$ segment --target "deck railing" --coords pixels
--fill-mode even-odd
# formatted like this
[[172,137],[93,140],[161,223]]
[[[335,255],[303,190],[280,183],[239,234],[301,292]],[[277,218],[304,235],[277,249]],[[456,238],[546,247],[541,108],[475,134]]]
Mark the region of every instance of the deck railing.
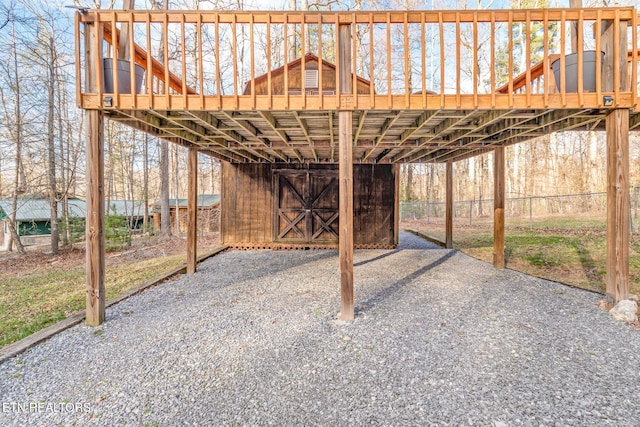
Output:
[[[626,61],[637,65],[637,17],[634,8],[603,8],[599,9],[549,9],[470,11],[318,12],[92,11],[76,18],[77,92],[78,104],[84,108],[184,110],[332,110],[339,109],[372,110],[513,109],[634,107],[637,99],[637,66],[627,68]],[[356,95],[340,94],[340,82],[336,73],[335,82],[321,76],[326,67],[318,67],[318,87],[308,87],[304,78],[296,88],[288,75],[293,72],[291,62],[297,59],[302,76],[311,66],[308,54],[337,65],[338,27],[351,25],[350,58]],[[121,58],[124,49],[135,60],[123,66],[130,72],[113,73],[113,93],[105,93],[103,58]],[[119,86],[124,78],[135,88],[136,63],[145,71],[141,93],[125,93]],[[572,51],[570,29],[573,25],[576,31],[577,69],[567,72],[567,55]],[[276,93],[272,86],[278,67],[284,73],[284,90]],[[559,62],[558,85],[550,81],[551,62],[557,58]],[[595,63],[583,67],[584,51],[605,52],[595,56]],[[582,82],[590,75],[595,76],[595,91],[584,90]],[[264,76],[265,93],[256,93],[258,76]],[[577,90],[569,93],[567,87],[570,79],[576,80]]]

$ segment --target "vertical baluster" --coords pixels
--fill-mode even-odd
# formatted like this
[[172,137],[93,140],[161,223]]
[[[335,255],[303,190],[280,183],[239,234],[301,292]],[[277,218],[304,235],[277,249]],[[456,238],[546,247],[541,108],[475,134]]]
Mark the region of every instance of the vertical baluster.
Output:
[[250,19],[250,61],[251,87],[252,105],[252,109],[256,110],[256,99],[255,76],[255,63],[254,40],[254,16],[255,15],[251,14]]
[[583,37],[583,12],[582,8],[579,12],[579,16],[577,30],[577,50],[578,72],[578,76],[577,85],[579,104],[582,108],[584,104],[584,71],[583,60],[584,56]]
[[204,93],[205,92],[204,85],[203,56],[202,37],[202,29],[203,25],[202,14],[198,14],[197,29],[198,56],[196,60],[196,64],[198,68],[198,75],[200,98],[200,109],[203,110],[205,109]]
[[439,31],[440,53],[440,108],[444,108],[445,104],[445,56],[444,33],[444,29],[443,16],[442,12],[438,12]]
[[566,39],[565,41],[566,23],[566,12],[564,9],[561,13],[560,45],[560,88],[562,104],[566,108],[566,66],[565,47]]
[[427,108],[426,88],[426,30],[425,13],[423,11],[421,14],[421,68],[422,102],[422,108],[425,109]]
[[490,33],[491,63],[490,67],[491,79],[491,105],[494,109],[496,105],[496,69],[495,46],[495,34],[496,30],[495,17],[495,12],[491,12]]
[[526,55],[526,79],[525,83],[526,97],[526,103],[528,108],[531,108],[531,93],[532,91],[531,78],[531,18],[530,11],[528,10],[525,12],[526,16],[526,39],[525,43]]
[[220,53],[220,39],[219,35],[220,17],[216,12],[214,21],[215,53],[216,84],[216,88],[218,103],[218,109],[222,109],[222,99],[221,76]]
[[393,109],[392,86],[392,66],[391,62],[392,58],[391,51],[391,23],[390,14],[391,13],[387,12],[386,17],[386,24],[387,58],[387,85],[388,93],[387,104],[388,102],[387,109]]
[[455,21],[456,29],[456,90],[456,107],[459,108],[461,107],[461,40],[460,17],[460,12],[455,12],[456,19],[456,23]]

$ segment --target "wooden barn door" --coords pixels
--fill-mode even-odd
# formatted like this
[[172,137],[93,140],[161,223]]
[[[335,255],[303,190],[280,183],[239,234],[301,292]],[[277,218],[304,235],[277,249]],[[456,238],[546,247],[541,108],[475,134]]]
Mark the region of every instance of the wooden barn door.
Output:
[[274,204],[275,208],[274,233],[275,242],[324,244],[338,242],[338,189],[337,170],[281,170],[274,173]]

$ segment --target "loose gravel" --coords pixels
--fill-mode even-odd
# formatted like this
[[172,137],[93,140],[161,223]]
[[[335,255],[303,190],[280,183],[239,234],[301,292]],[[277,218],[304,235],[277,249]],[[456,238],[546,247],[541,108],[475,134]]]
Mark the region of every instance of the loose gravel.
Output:
[[595,305],[601,296],[509,270],[500,270],[456,251],[441,249],[404,232],[398,250],[363,250],[355,252],[356,321],[346,323],[336,320],[340,302],[337,251],[230,251],[204,262],[195,274],[167,282],[116,305],[107,312],[107,321],[99,328],[76,326],[0,365],[0,425],[195,426],[234,425],[355,425],[640,426],[640,334],[636,329],[615,321]]

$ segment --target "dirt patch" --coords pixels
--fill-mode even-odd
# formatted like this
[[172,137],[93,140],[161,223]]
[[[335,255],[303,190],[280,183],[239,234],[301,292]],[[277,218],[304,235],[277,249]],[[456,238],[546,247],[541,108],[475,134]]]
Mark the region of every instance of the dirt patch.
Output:
[[[4,253],[0,255],[0,277],[13,277],[28,274],[35,271],[42,272],[49,270],[73,269],[84,266],[85,260],[85,251],[84,244],[80,243],[73,246],[60,249],[57,255],[51,255],[48,246],[30,250],[22,256],[16,253]],[[131,245],[123,250],[106,252],[106,265],[108,266],[131,263],[164,256],[176,255],[182,253],[186,253],[186,239],[182,237],[172,237],[168,238],[154,236],[150,237],[146,236],[133,239]],[[200,253],[214,248],[219,245],[219,236],[217,232],[209,235],[198,237],[198,249]]]

